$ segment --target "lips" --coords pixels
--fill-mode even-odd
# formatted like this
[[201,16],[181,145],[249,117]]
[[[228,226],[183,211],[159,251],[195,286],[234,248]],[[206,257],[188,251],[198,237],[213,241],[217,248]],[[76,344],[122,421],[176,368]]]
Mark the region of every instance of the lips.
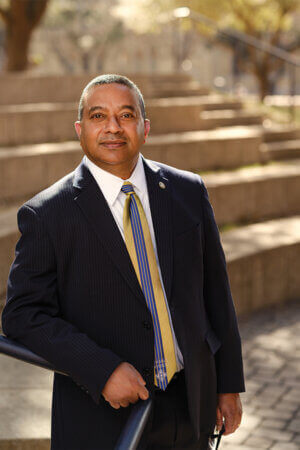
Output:
[[118,148],[123,146],[126,142],[121,140],[114,140],[108,141],[109,140],[101,142],[101,146],[102,145],[108,148]]

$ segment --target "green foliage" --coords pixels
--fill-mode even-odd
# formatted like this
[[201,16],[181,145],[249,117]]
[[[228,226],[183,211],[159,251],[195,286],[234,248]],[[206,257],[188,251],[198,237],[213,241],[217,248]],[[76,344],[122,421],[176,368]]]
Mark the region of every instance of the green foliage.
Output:
[[[252,34],[276,32],[279,29],[287,29],[292,25],[291,14],[299,8],[299,0],[188,0],[130,0],[119,0],[119,4],[114,10],[115,14],[122,18],[128,27],[133,29],[138,32],[146,32],[156,30],[172,17],[166,14],[176,8],[185,6],[208,17],[218,21],[219,25],[225,27],[232,27]],[[190,19],[184,19],[185,27],[187,27],[186,22],[190,22]]]
[[[192,17],[180,18],[174,18],[174,8],[187,7],[192,11],[215,21],[219,29],[233,29],[244,32],[256,38],[264,41],[274,46],[284,46],[289,51],[296,47],[299,40],[297,33],[296,24],[293,24],[293,13],[300,9],[300,0],[129,0],[119,0],[119,4],[112,12],[123,20],[127,27],[139,33],[158,31],[173,24],[182,31],[183,39],[192,30],[196,30],[210,40],[217,39],[232,48],[236,56],[236,64],[240,71],[252,73],[257,78],[261,99],[270,92],[272,79],[276,79],[282,65],[282,62],[273,58],[268,54],[255,49],[251,46],[245,44],[238,49],[232,39],[225,38],[217,33],[217,29],[206,25]],[[289,30],[288,42],[282,39],[283,34]]]

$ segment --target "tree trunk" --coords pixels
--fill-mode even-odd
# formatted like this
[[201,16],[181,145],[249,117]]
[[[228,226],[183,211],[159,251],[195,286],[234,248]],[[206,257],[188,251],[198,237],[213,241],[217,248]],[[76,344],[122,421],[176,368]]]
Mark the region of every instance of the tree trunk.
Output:
[[5,52],[6,50],[6,71],[24,71],[28,66],[28,58],[30,39],[35,28],[40,21],[46,9],[48,0],[11,0],[9,10],[7,10],[6,31]]
[[32,34],[30,29],[26,27],[22,30],[12,24],[12,26],[7,28],[6,43],[6,64],[5,69],[8,71],[21,71],[26,69],[28,65],[28,55],[30,39]]
[[259,86],[259,92],[261,101],[263,101],[266,95],[267,96],[270,92],[270,84],[269,75],[271,75],[267,72],[260,73],[256,72],[255,74],[258,80]]
[[258,83],[258,88],[261,101],[263,101],[264,97],[270,93],[270,75],[271,71],[270,62],[270,58],[268,54],[264,54],[264,55],[260,57],[260,51],[250,46],[246,46],[250,57],[250,70],[255,77]]
[[272,65],[271,60],[272,60],[269,54],[268,53],[264,53],[261,57],[259,61],[254,68],[256,77],[257,77],[258,81],[260,97],[261,101],[263,101],[265,97],[271,93],[271,83]]

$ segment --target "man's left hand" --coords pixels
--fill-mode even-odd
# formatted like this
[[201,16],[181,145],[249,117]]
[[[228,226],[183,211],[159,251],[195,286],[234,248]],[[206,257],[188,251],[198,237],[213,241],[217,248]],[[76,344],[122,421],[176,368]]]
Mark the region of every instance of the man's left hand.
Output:
[[222,394],[218,394],[218,402],[216,418],[216,425],[219,432],[222,427],[224,418],[224,423],[225,429],[224,436],[233,433],[239,426],[241,422],[242,416],[242,406],[239,394],[237,393],[226,393]]

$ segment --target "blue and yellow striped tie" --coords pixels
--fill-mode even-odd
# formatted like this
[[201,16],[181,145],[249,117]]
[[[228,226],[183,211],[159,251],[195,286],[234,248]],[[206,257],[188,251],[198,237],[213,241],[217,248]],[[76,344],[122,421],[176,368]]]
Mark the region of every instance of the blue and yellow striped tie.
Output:
[[154,383],[164,391],[176,370],[176,359],[173,338],[169,318],[157,265],[151,237],[146,216],[139,198],[135,192],[130,182],[124,182],[121,189],[127,196],[124,207],[123,220],[125,240],[127,249],[130,256],[137,276],[148,306],[152,316],[154,331],[155,359],[154,373],[155,377]]

